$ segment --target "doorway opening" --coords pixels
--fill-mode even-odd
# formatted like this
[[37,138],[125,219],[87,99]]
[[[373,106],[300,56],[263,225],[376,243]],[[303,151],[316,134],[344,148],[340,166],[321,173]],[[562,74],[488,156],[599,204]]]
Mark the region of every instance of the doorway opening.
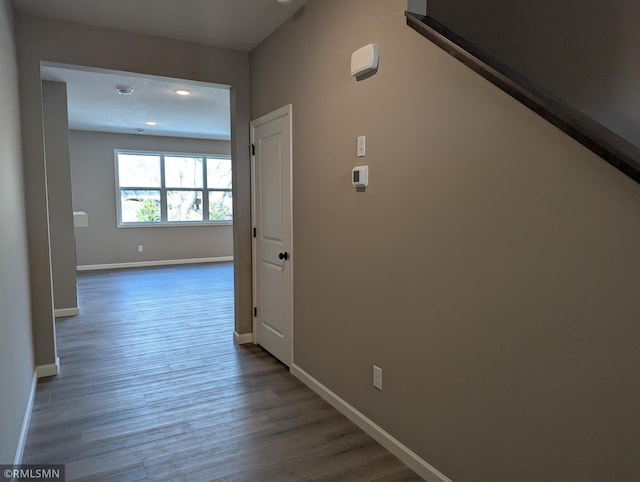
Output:
[[54,304],[56,318],[78,314],[77,271],[222,262],[233,262],[233,161],[231,157],[231,87],[225,85],[52,63],[42,63],[43,99],[48,199]]

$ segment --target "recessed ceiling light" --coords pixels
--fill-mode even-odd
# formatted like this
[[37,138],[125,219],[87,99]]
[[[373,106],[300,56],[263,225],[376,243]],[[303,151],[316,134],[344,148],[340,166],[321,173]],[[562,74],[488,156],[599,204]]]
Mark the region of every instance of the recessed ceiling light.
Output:
[[180,89],[175,91],[176,94],[182,96],[187,96],[191,94],[191,92],[187,90],[184,90]]
[[146,122],[146,125],[150,126],[154,126],[158,124],[157,123],[156,121],[151,121],[151,120]]
[[132,88],[124,87],[121,86],[116,88],[117,93],[121,95],[132,95],[134,91]]

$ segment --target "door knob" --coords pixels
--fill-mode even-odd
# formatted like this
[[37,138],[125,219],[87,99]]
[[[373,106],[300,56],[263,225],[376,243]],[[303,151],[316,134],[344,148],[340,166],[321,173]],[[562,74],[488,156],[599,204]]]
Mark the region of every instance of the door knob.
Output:
[[279,254],[278,256],[280,260],[288,260],[289,256],[288,252],[284,252]]

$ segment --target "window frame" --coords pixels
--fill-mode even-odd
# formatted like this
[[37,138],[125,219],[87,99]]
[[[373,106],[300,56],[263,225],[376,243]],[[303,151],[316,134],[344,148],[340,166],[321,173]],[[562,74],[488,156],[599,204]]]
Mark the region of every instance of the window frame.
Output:
[[[226,226],[233,225],[233,211],[231,220],[211,220],[207,219],[191,221],[171,221],[167,220],[168,210],[167,191],[198,191],[202,193],[202,211],[203,215],[209,216],[209,192],[228,192],[233,200],[233,188],[210,188],[207,184],[207,159],[219,159],[228,160],[232,163],[231,155],[221,154],[210,154],[196,153],[127,149],[115,148],[114,153],[114,171],[116,206],[116,228],[148,228],[171,227],[204,226]],[[121,186],[119,176],[119,154],[156,156],[160,158],[160,186],[156,187]],[[156,222],[122,222],[122,197],[120,193],[124,190],[151,191],[160,191],[160,221]],[[165,180],[165,157],[177,157],[202,158],[202,187],[167,187]]]

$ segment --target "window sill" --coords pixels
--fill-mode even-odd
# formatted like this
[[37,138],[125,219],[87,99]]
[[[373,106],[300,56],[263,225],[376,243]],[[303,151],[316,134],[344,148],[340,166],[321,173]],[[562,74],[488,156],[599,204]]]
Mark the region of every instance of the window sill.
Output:
[[135,223],[117,224],[117,228],[173,228],[196,227],[233,226],[233,221],[225,221],[223,222],[195,222],[149,223]]

